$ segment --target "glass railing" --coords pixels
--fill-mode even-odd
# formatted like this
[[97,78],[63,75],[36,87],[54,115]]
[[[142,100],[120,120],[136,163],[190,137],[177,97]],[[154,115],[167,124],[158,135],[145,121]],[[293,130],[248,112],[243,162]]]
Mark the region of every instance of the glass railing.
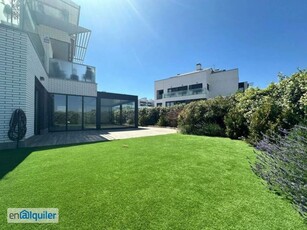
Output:
[[202,88],[198,89],[193,89],[180,91],[174,92],[165,93],[163,96],[164,98],[179,97],[192,95],[203,94],[207,94],[207,90]]
[[53,78],[71,80],[78,81],[95,83],[95,77],[96,71],[95,67],[84,65],[56,59],[50,59],[49,64],[49,77]]
[[36,13],[43,15],[46,17],[50,17],[55,18],[64,22],[67,22],[78,26],[78,22],[80,9],[75,3],[61,0],[32,0],[30,4],[30,9]]

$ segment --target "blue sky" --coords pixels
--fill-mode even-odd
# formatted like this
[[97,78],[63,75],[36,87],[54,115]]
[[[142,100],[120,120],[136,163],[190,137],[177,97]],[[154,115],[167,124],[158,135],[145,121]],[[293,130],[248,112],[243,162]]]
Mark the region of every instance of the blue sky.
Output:
[[221,69],[239,68],[239,75],[240,81],[248,81],[261,88],[266,87],[269,83],[278,81],[277,74],[281,72],[289,76],[300,68],[307,68],[307,0],[301,0],[74,0],[81,8],[80,25],[93,30],[86,56],[85,63],[96,66],[98,89],[103,91],[132,94],[144,97],[153,98],[154,92],[154,81],[182,73],[193,71],[196,63],[202,63],[202,67],[213,67]]

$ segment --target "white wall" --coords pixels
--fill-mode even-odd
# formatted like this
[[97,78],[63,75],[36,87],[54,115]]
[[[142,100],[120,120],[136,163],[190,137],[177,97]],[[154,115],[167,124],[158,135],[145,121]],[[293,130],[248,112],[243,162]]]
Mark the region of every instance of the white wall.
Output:
[[223,71],[219,72],[210,74],[208,78],[208,82],[210,86],[209,94],[209,98],[213,98],[217,96],[228,96],[234,94],[238,89],[239,76],[238,75],[238,69],[234,69],[232,70]]
[[71,94],[75,95],[92,96],[97,96],[97,85],[96,83],[84,82],[69,80],[61,79],[49,78],[48,81],[48,89],[47,87],[48,92],[52,93]]
[[7,136],[7,133],[9,129],[9,124],[12,113],[14,110],[20,108],[25,112],[27,119],[27,132],[25,138],[28,138],[34,135],[34,120],[35,76],[44,78],[46,80],[41,82],[47,89],[48,85],[48,77],[33,47],[31,42],[26,33],[8,27],[0,26],[0,107],[0,143],[9,143],[11,142]]
[[[229,70],[225,71],[213,72],[211,68],[207,69],[190,73],[178,75],[177,76],[161,80],[155,81],[155,104],[157,107],[157,103],[161,103],[164,107],[166,102],[175,101],[195,100],[198,99],[213,98],[217,96],[227,96],[235,93],[238,89],[239,76],[238,75],[238,69]],[[167,93],[168,88],[184,86],[193,85],[191,84],[203,83],[203,89],[207,90],[207,84],[209,84],[209,91],[205,94],[199,94],[184,96],[167,98],[157,99],[157,90],[164,90],[164,93]]]
[[210,75],[210,70],[209,69],[205,70],[197,71],[191,73],[183,74],[173,77],[161,80],[155,81],[155,105],[157,105],[157,103],[162,103],[163,106],[165,106],[165,102],[169,101],[184,100],[188,100],[205,98],[208,96],[204,94],[198,94],[179,97],[165,98],[163,98],[159,100],[157,100],[157,90],[159,90],[163,89],[165,94],[166,92],[167,94],[167,89],[176,87],[193,85],[194,84],[202,83],[203,84],[203,88],[206,89],[207,85],[207,80],[209,73]]
[[16,109],[20,108],[26,112],[26,87],[27,81],[26,77],[27,71],[26,55],[27,51],[27,35],[17,30],[13,30],[7,27],[0,25],[0,143],[11,142],[7,136],[7,133],[9,129],[9,124],[12,112]]

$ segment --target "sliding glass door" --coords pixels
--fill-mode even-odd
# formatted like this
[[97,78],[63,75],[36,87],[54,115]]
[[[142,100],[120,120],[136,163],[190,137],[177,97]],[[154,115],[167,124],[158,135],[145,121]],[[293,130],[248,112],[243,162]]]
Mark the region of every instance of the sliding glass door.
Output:
[[49,129],[51,131],[68,131],[88,129],[96,129],[96,97],[88,97],[69,95],[51,94],[51,109]]
[[68,98],[67,103],[68,101],[67,108],[67,129],[70,130],[82,130],[82,96],[68,96]]
[[65,131],[66,129],[66,95],[62,95],[54,94],[55,95],[51,95],[51,115],[50,128],[49,126],[50,131]]

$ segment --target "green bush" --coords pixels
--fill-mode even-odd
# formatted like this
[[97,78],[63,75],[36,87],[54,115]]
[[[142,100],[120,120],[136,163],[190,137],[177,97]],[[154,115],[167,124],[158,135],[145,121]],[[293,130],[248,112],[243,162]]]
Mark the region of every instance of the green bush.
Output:
[[235,105],[229,111],[225,117],[226,133],[230,138],[246,137],[250,143],[254,143],[262,139],[262,135],[275,132],[279,129],[291,129],[293,126],[302,122],[306,119],[307,107],[307,71],[305,70],[294,74],[290,77],[280,76],[280,82],[271,84],[265,89],[251,88],[242,93],[237,93],[234,97]]
[[217,97],[213,99],[192,102],[184,107],[182,111],[179,115],[178,124],[180,129],[182,133],[200,135],[225,136],[225,127],[224,118],[233,104],[233,97]]
[[247,137],[248,135],[248,130],[249,132],[247,121],[243,114],[244,113],[239,112],[239,110],[235,107],[231,109],[230,109],[228,113],[225,117],[224,121],[226,126],[226,135],[231,138],[233,139],[237,139],[243,137]]
[[177,127],[177,122],[179,113],[181,112],[184,107],[183,103],[182,105],[177,105],[169,107],[163,107],[147,108],[143,108],[139,110],[139,125],[143,126],[152,125],[164,126],[165,128],[166,126],[173,127]]
[[254,143],[253,144],[262,139],[264,133],[265,134],[269,134],[278,132],[278,129],[281,128],[280,115],[281,117],[282,108],[273,100],[269,97],[264,97],[263,100],[262,104],[256,110],[252,115],[250,124],[249,129],[249,134],[248,138],[250,143]]
[[158,107],[155,107],[151,108],[143,108],[139,110],[139,125],[143,126],[152,125],[156,125],[159,119],[160,108]]

